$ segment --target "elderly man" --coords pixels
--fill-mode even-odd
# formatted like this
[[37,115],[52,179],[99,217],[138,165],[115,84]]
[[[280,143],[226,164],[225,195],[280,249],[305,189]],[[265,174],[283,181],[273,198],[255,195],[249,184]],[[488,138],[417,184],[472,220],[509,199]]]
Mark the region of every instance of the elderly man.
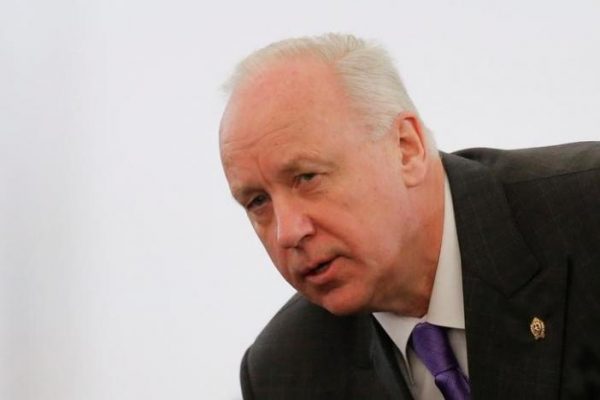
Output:
[[254,228],[279,272],[298,292],[269,323],[243,358],[241,376],[244,399],[477,399],[590,398],[600,392],[600,144],[584,143],[517,151],[474,149],[452,154],[439,153],[428,130],[423,125],[385,50],[351,36],[330,34],[319,37],[286,40],[257,51],[241,62],[230,82],[231,96],[222,120],[220,134],[221,158],[233,196],[245,209]]

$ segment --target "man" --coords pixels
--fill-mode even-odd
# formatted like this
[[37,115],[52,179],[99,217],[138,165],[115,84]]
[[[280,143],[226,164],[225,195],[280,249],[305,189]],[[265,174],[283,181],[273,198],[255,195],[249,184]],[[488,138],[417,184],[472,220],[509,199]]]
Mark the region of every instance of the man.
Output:
[[245,399],[435,399],[439,398],[514,399],[591,398],[600,394],[600,144],[586,143],[516,151],[477,149],[451,154],[439,153],[410,100],[387,54],[381,49],[352,36],[328,34],[320,37],[285,40],[258,51],[242,62],[230,82],[231,96],[220,125],[221,158],[233,196],[245,209],[254,228],[279,272],[299,292],[274,317],[245,354],[240,375]]

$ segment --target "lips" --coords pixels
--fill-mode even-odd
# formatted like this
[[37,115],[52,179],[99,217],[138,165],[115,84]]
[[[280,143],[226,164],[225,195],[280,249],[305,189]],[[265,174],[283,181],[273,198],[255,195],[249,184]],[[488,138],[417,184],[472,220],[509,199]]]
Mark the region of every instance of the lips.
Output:
[[324,260],[309,264],[310,266],[303,271],[302,275],[304,279],[312,284],[317,285],[322,285],[327,283],[335,278],[335,261],[338,257],[332,257]]
[[306,275],[317,275],[324,272],[328,269],[331,264],[332,260],[327,261],[319,263],[314,267],[307,272]]

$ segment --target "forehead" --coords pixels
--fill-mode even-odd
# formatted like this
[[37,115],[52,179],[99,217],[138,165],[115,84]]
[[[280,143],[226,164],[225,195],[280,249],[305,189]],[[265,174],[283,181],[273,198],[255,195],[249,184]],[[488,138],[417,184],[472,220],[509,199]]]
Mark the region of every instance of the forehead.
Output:
[[333,68],[317,60],[304,58],[280,61],[259,72],[242,82],[232,95],[221,122],[220,139],[222,156],[235,143],[249,145],[282,130],[296,131],[300,128],[307,129],[311,125],[324,125],[348,112],[348,99]]

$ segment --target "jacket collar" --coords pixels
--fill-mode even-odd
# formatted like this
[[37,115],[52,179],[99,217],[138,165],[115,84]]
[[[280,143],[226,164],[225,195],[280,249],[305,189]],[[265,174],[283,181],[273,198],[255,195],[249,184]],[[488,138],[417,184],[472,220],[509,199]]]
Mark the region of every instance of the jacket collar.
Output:
[[[462,265],[466,336],[472,396],[476,398],[551,398],[557,395],[560,385],[561,359],[568,267],[563,260],[555,260],[551,265],[538,263],[517,226],[518,216],[510,209],[520,209],[517,204],[510,204],[502,184],[491,169],[483,164],[456,155],[442,154],[442,160],[451,186]],[[529,330],[533,316],[541,318],[548,328],[547,339],[536,341]]]
[[455,212],[455,217],[461,256],[464,280],[474,277],[485,281],[509,297],[525,284],[539,271],[540,267],[516,227],[501,184],[484,165],[455,155],[442,153],[442,161],[450,184]]

